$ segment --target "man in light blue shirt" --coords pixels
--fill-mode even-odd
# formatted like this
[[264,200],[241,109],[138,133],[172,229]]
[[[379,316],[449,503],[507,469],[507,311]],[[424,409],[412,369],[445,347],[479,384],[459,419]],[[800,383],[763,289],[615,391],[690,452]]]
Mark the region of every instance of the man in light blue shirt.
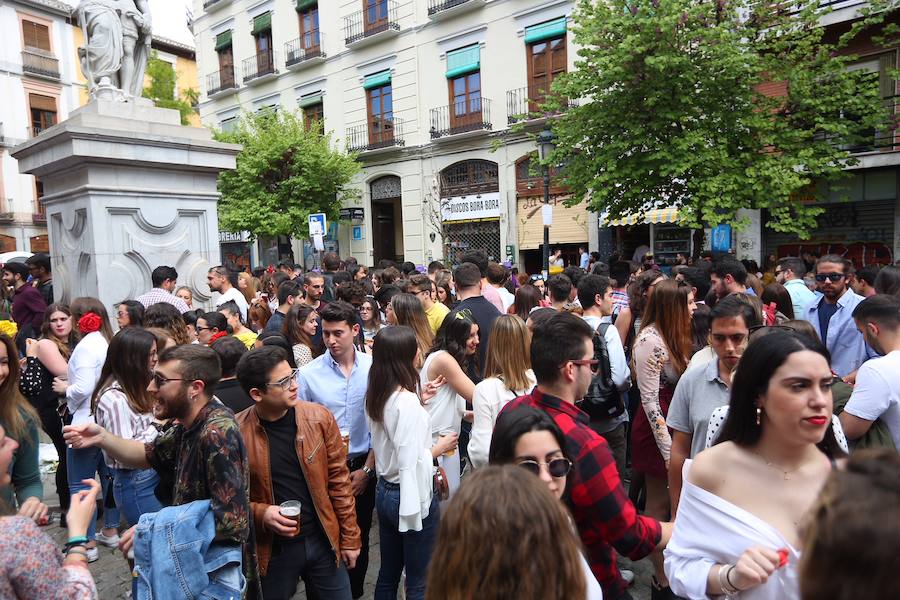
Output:
[[854,373],[869,358],[874,357],[878,354],[867,345],[852,316],[853,310],[865,299],[848,288],[846,276],[849,262],[837,255],[825,255],[817,261],[815,268],[817,287],[823,296],[805,308],[802,318],[811,323],[831,354],[831,368],[839,377],[844,378]]
[[585,247],[579,247],[578,252],[579,250],[579,267],[583,269],[587,270],[590,263],[590,256]]
[[816,295],[805,285],[804,278],[807,272],[806,265],[802,259],[795,257],[787,257],[779,260],[775,268],[776,281],[784,286],[791,297],[795,319],[799,319],[803,317],[806,308],[816,301]]
[[353,598],[361,598],[368,562],[369,534],[372,524],[375,499],[375,463],[365,411],[365,399],[372,360],[370,356],[357,351],[353,343],[359,334],[358,316],[352,305],[341,300],[326,305],[321,314],[322,336],[326,352],[299,370],[297,377],[299,398],[324,405],[333,415],[343,436],[349,433],[348,464],[352,489],[356,499],[356,515],[362,538],[362,549],[354,569],[349,570]]

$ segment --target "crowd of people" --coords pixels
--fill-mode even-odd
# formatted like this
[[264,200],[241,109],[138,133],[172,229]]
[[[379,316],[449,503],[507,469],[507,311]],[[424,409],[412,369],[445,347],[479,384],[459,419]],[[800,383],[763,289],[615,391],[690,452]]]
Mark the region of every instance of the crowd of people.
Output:
[[[11,327],[0,333],[0,500],[0,598],[97,598],[89,567],[104,546],[120,549],[133,575],[131,597],[292,598],[302,582],[311,598],[361,599],[369,563],[370,533],[377,515],[380,559],[375,600],[396,599],[401,586],[409,600],[630,598],[634,575],[621,561],[648,558],[652,566],[651,597],[833,600],[900,597],[900,582],[893,572],[900,480],[900,267],[860,268],[839,256],[769,258],[764,267],[706,253],[663,271],[649,255],[636,262],[581,253],[576,267],[555,252],[550,276],[524,274],[470,251],[455,265],[382,262],[372,269],[326,252],[319,272],[284,264],[251,273],[217,265],[206,274],[213,310],[201,309],[170,265],[154,268],[149,292],[117,303],[112,317],[97,297],[54,302],[49,258],[3,266]],[[61,512],[47,509],[38,463],[39,427],[60,455],[55,484]],[[57,520],[70,536],[61,550],[42,529]]]

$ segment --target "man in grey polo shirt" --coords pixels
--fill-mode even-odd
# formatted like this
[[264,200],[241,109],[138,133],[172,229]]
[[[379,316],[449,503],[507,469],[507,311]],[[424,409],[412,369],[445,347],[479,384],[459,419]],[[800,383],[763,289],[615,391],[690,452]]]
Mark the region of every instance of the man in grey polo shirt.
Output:
[[759,324],[753,307],[733,296],[726,296],[711,309],[709,342],[716,355],[706,366],[688,370],[678,382],[666,419],[668,427],[672,430],[671,457],[669,467],[669,486],[674,519],[682,486],[682,470],[685,460],[693,457],[705,448],[706,431],[710,416],[714,409],[729,404],[732,374],[747,344],[750,328]]

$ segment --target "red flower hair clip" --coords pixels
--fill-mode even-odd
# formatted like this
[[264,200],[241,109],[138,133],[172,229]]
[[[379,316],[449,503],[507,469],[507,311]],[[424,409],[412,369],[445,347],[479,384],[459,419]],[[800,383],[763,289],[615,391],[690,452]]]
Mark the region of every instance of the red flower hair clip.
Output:
[[86,335],[100,330],[102,323],[101,317],[93,312],[88,312],[81,317],[78,321],[78,328],[81,333]]

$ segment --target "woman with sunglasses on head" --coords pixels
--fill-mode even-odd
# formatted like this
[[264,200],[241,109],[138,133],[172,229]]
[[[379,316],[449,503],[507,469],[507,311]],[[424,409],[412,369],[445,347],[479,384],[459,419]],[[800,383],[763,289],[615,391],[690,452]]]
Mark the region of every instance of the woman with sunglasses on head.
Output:
[[[0,560],[3,566],[0,572],[0,597],[7,599],[47,599],[64,598],[68,600],[96,600],[98,596],[96,587],[87,565],[85,544],[88,523],[93,520],[100,487],[96,481],[88,479],[84,482],[85,490],[73,495],[67,521],[69,542],[64,552],[60,552],[59,544],[39,529],[32,519],[20,516],[0,516]],[[0,493],[6,493],[11,482],[10,469],[19,444],[0,426]]]
[[[466,410],[466,403],[473,400],[475,385],[468,375],[479,345],[478,326],[466,311],[450,314],[446,317],[422,366],[420,376],[422,386],[431,381],[442,382],[436,394],[425,406],[430,418],[433,443],[437,443],[439,436],[452,434],[459,435],[463,418],[472,421],[472,414]],[[455,493],[460,481],[461,465],[459,453],[454,451],[439,457],[438,462],[446,472],[451,494]]]
[[[153,400],[147,389],[157,362],[157,338],[152,332],[138,328],[127,328],[116,335],[110,344],[98,385],[92,397],[93,412],[96,423],[117,436],[126,439],[152,443],[158,432],[153,423]],[[130,469],[105,454],[106,463],[114,473],[114,496],[116,504],[129,527],[136,525],[142,514],[159,510],[163,507],[153,492],[161,479],[154,469]]]
[[[631,453],[633,469],[644,476],[646,488],[646,515],[664,522],[670,518],[670,503],[668,488],[668,467],[671,449],[671,436],[665,421],[677,382],[687,366],[692,349],[691,316],[695,307],[691,286],[672,280],[662,280],[657,282],[642,315],[641,326],[633,350],[634,369],[642,406],[636,412],[631,431]],[[660,552],[656,551],[650,556],[656,572],[652,585],[662,597],[666,597],[668,585],[666,581]]]
[[401,572],[406,571],[407,599],[418,600],[424,599],[426,573],[435,541],[440,510],[438,499],[433,493],[433,459],[441,454],[456,450],[457,435],[444,436],[433,442],[428,412],[421,405],[429,400],[439,382],[428,382],[421,387],[414,363],[419,353],[415,332],[404,326],[383,328],[376,336],[365,406],[376,462],[376,509],[378,514],[381,562],[375,593],[376,600],[396,598]]
[[293,357],[297,367],[301,367],[309,363],[320,354],[312,341],[316,334],[318,326],[318,314],[312,306],[304,304],[295,303],[289,311],[282,329],[282,333],[291,345]]
[[472,466],[476,468],[486,465],[488,461],[488,451],[491,445],[492,433],[499,413],[508,402],[531,391],[536,384],[530,358],[531,333],[522,319],[515,315],[502,315],[495,320],[489,340],[486,354],[484,379],[475,386],[473,398],[473,425],[470,439],[467,449]]
[[60,415],[60,395],[52,389],[54,377],[67,377],[68,362],[78,338],[77,332],[73,331],[73,321],[69,307],[63,304],[53,303],[47,308],[41,330],[42,336],[40,340],[26,340],[26,362],[19,385],[19,389],[37,411],[44,431],[51,439],[59,457],[55,478],[61,513],[60,518],[60,526],[65,527],[65,514],[69,507],[69,493],[67,475],[67,447],[62,434],[63,421]]
[[[567,477],[573,464],[563,450],[565,443],[564,437],[558,426],[547,413],[532,407],[524,406],[502,413],[497,419],[490,445],[489,459],[490,465],[518,465],[539,478],[555,498],[562,503],[566,493]],[[586,581],[586,597],[590,600],[602,599],[602,591],[585,558],[579,550],[580,565]],[[575,534],[575,527],[567,510],[565,511],[569,521],[569,531]]]
[[[741,358],[734,376],[728,415],[716,445],[685,462],[683,487],[673,535],[665,551],[665,566],[674,592],[690,599],[724,595],[750,600],[796,600],[799,596],[796,570],[801,551],[801,524],[832,470],[834,457],[843,455],[829,429],[832,413],[832,378],[828,351],[816,339],[780,329],[752,340]],[[829,455],[819,449],[823,442]]]

